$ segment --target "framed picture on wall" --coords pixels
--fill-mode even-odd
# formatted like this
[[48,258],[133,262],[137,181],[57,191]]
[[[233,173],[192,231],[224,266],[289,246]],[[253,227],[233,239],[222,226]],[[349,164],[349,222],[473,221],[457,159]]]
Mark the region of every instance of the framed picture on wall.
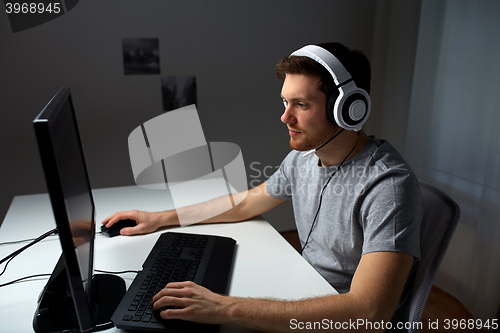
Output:
[[124,38],[122,41],[122,47],[124,67],[124,75],[160,74],[159,46],[159,42],[158,38]]
[[161,77],[163,106],[164,111],[169,111],[193,104],[197,104],[196,77],[193,75],[166,75]]

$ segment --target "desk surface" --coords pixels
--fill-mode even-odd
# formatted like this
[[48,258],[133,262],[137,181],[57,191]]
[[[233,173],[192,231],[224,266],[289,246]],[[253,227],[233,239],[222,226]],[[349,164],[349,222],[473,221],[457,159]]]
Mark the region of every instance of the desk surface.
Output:
[[[332,287],[304,260],[268,222],[258,218],[247,222],[204,225],[193,225],[188,227],[167,229],[170,231],[209,234],[231,237],[237,241],[237,248],[229,295],[244,297],[270,297],[289,300],[337,293]],[[55,227],[48,194],[38,194],[15,197],[0,229],[0,243],[37,237]],[[95,242],[95,269],[108,271],[139,270],[159,235],[168,230],[162,230],[151,234],[129,237],[121,236],[110,238],[98,233]],[[32,319],[36,308],[38,296],[49,278],[39,278],[0,288],[0,332],[33,332]],[[135,209],[150,211],[164,210],[173,207],[167,191],[147,190],[134,186],[93,190],[96,207],[97,226],[107,216],[118,210]],[[30,248],[14,259],[0,278],[0,284],[25,276],[46,273],[51,273],[61,253],[61,247],[57,236],[52,236]],[[0,246],[0,259],[6,256],[27,243]],[[220,332],[240,332],[247,331],[237,327],[223,326]],[[121,274],[129,287],[136,274]],[[108,331],[121,331],[114,328]]]

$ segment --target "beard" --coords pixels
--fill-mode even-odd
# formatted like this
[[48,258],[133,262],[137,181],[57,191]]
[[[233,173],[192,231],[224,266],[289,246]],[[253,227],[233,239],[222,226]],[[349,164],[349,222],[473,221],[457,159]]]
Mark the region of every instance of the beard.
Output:
[[301,151],[308,151],[316,148],[320,146],[322,143],[317,144],[317,140],[313,140],[312,138],[304,140],[298,140],[292,137],[291,139],[290,137],[289,143],[290,147],[294,150]]
[[298,138],[291,137],[289,143],[290,147],[294,150],[301,151],[307,151],[318,148],[326,142],[335,135],[342,129],[338,128],[325,128],[314,133],[307,133],[301,132]]

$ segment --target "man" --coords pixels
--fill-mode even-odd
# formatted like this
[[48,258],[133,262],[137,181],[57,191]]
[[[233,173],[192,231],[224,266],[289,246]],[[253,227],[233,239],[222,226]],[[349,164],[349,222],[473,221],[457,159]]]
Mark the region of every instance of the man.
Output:
[[[206,323],[232,323],[260,331],[277,332],[294,330],[290,321],[294,319],[298,322],[320,322],[324,319],[342,323],[362,319],[379,324],[391,321],[393,327],[408,320],[408,301],[411,293],[414,264],[419,255],[419,227],[422,211],[418,181],[402,158],[387,142],[366,135],[360,128],[370,111],[369,91],[370,71],[368,61],[359,52],[352,52],[337,42],[306,47],[281,60],[277,66],[277,74],[284,81],[281,93],[285,107],[281,120],[287,125],[293,150],[285,159],[277,172],[266,182],[240,195],[245,196],[242,202],[231,210],[200,223],[229,222],[242,221],[271,210],[287,200],[292,200],[303,256],[340,294],[297,301],[285,301],[237,298],[218,295],[191,282],[171,283],[153,298],[154,311],[170,306],[179,307],[162,311],[160,316],[165,319],[181,319]],[[115,213],[102,222],[109,226],[122,218],[136,219],[137,227],[121,229],[123,235],[152,232],[161,227],[179,225],[176,211],[153,213],[137,211]],[[184,208],[182,214],[188,214],[195,218],[198,212],[216,207],[218,203],[217,198],[211,202]],[[354,99],[343,101],[341,96],[356,95]]]

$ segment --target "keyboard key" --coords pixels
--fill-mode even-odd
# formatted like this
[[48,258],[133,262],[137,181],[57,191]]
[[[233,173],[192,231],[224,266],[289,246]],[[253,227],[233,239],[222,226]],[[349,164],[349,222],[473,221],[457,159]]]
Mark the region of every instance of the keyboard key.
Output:
[[142,322],[150,322],[152,318],[152,315],[147,315],[149,314],[145,315],[142,317]]

